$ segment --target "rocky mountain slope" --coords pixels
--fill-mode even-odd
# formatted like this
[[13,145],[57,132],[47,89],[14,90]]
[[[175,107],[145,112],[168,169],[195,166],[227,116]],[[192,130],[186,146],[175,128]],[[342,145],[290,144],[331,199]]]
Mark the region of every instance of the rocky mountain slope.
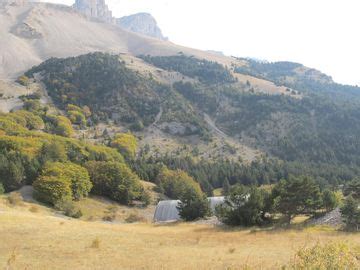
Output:
[[123,28],[129,31],[137,33],[155,38],[162,40],[166,40],[168,39],[163,36],[161,29],[159,28],[155,19],[151,14],[147,13],[139,13],[128,16],[122,17],[116,20],[116,23]]
[[112,15],[112,12],[105,3],[105,0],[76,0],[74,6],[73,4],[74,9],[75,9],[89,18],[95,18],[103,22],[112,23],[114,22],[114,19]]
[[113,53],[127,53],[135,55],[143,54],[158,55],[172,55],[181,52],[198,57],[220,62],[229,65],[237,60],[176,45],[170,42],[145,37],[122,29],[118,26],[88,19],[70,7],[44,3],[25,3],[13,5],[8,4],[0,8],[0,79],[14,79],[17,75],[51,57],[68,57],[96,51],[101,51]]

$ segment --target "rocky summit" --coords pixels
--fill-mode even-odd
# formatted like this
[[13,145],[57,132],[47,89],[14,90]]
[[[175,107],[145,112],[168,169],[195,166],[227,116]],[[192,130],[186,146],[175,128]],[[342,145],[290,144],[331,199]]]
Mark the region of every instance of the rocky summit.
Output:
[[78,11],[86,16],[86,17],[91,18],[95,18],[101,21],[109,23],[113,23],[114,19],[112,15],[112,11],[110,10],[109,9],[105,2],[105,0],[76,0],[76,1],[73,7]]
[[163,36],[162,32],[158,25],[156,20],[155,19],[151,14],[147,13],[139,13],[132,15],[123,17],[116,20],[116,23],[123,28],[129,31],[130,31],[155,38],[162,40],[167,40],[167,38]]

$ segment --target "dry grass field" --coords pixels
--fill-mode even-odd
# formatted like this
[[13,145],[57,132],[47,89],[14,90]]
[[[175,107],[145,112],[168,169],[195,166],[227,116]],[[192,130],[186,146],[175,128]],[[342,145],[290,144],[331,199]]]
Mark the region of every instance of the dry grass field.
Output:
[[78,269],[200,269],[278,269],[283,265],[289,263],[298,249],[332,241],[343,241],[352,246],[360,246],[360,235],[338,232],[332,229],[316,227],[299,230],[271,230],[227,229],[213,227],[208,225],[182,224],[155,225],[150,223],[136,224],[110,224],[99,221],[93,222],[56,217],[52,212],[45,208],[31,203],[21,203],[15,206],[9,206],[4,198],[0,198],[0,269]]

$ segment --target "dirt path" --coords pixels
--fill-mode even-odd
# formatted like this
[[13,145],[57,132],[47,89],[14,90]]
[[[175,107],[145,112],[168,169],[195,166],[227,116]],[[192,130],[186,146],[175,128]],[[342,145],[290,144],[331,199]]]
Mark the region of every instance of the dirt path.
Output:
[[250,162],[256,159],[261,153],[258,151],[240,143],[239,141],[229,136],[217,127],[215,123],[208,114],[204,113],[204,119],[210,128],[213,133],[214,134],[225,144],[229,144],[236,147],[237,148],[239,148],[239,151],[244,161]]

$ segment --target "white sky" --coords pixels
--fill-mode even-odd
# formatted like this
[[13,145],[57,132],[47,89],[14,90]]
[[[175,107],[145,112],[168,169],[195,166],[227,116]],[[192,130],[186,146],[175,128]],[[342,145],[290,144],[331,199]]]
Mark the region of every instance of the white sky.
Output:
[[[316,68],[332,76],[336,82],[360,85],[360,0],[211,0],[106,0],[114,15],[118,17],[139,12],[149,12],[155,17],[165,36],[169,37],[171,41],[182,45],[205,50],[214,50],[221,51],[228,55],[251,57],[273,61],[285,60],[299,62],[307,66]],[[49,0],[57,3],[72,4],[75,0]]]

